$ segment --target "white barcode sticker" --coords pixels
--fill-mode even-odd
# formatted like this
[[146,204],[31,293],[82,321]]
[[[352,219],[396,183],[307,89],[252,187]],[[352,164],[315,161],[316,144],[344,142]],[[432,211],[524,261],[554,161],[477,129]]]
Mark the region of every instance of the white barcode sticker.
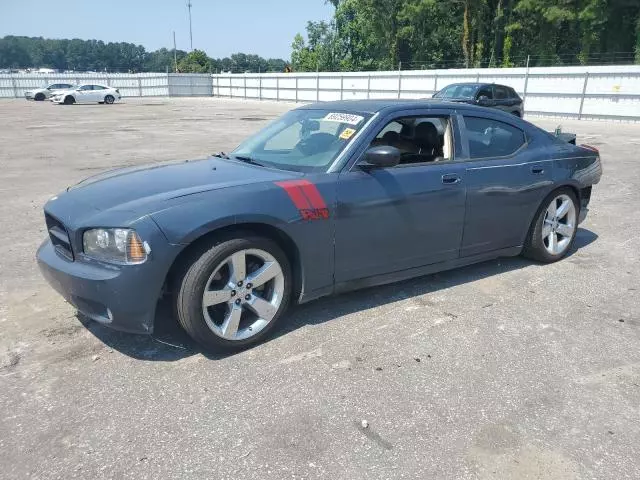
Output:
[[330,113],[322,120],[343,123],[351,125],[356,125],[360,123],[364,118],[364,117],[357,115],[345,113]]

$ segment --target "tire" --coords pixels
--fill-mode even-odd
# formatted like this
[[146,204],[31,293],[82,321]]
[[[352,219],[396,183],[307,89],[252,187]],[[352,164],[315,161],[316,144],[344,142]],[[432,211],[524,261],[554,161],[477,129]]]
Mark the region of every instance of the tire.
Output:
[[69,95],[65,97],[63,103],[66,105],[71,105],[75,103],[75,99],[73,96]]
[[[292,281],[290,264],[286,256],[274,241],[249,234],[220,239],[208,248],[197,250],[184,264],[181,273],[176,277],[175,309],[179,323],[194,340],[209,351],[238,350],[258,343],[264,339],[275,326],[288,306],[291,295]],[[274,276],[257,286],[251,283],[251,278],[256,283],[273,274]],[[234,265],[245,265],[246,275],[239,268],[236,274]],[[211,302],[210,306],[205,306],[205,291],[210,292],[206,302]],[[259,271],[263,272],[262,278],[255,275]]]
[[519,111],[517,110],[516,110],[511,113],[517,117],[521,117],[521,115]]
[[[524,249],[523,254],[527,257],[543,263],[550,263],[558,261],[567,255],[573,245],[577,231],[579,215],[579,203],[573,190],[567,187],[563,187],[554,191],[545,198],[537,212],[531,227]],[[551,217],[553,211],[557,212],[565,207],[565,202],[568,202],[566,213],[563,211],[558,215]]]
[[115,100],[115,98],[111,95],[106,95],[104,99],[104,103],[107,104],[113,104]]
[[46,97],[43,93],[39,93],[35,95],[34,100],[37,101],[43,101],[47,98]]

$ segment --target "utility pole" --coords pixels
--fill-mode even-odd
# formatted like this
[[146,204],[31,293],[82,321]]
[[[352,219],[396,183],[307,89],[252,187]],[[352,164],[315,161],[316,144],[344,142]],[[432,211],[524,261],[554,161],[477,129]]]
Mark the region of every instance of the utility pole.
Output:
[[176,74],[178,70],[177,61],[177,55],[176,40],[175,31],[173,31],[173,35],[174,53],[174,71]]
[[191,0],[187,0],[187,4],[189,15],[189,19],[190,39],[190,50],[193,51],[193,47],[192,28],[192,22],[191,11],[192,5]]

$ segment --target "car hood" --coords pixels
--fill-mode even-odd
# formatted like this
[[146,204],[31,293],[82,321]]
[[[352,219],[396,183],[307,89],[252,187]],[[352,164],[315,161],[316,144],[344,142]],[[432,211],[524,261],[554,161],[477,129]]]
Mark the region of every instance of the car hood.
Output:
[[71,187],[48,202],[45,208],[63,221],[67,220],[78,221],[91,213],[95,214],[109,210],[128,211],[140,216],[154,213],[170,206],[173,200],[208,191],[264,182],[272,182],[299,177],[297,173],[262,167],[212,157],[207,159],[164,163],[120,169],[93,176]]

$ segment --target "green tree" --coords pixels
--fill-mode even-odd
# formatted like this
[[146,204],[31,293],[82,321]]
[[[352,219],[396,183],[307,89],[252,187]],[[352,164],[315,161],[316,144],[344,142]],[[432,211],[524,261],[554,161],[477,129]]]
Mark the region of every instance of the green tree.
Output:
[[204,51],[196,49],[187,54],[178,64],[178,71],[181,73],[206,73],[212,71],[212,64],[211,60]]

